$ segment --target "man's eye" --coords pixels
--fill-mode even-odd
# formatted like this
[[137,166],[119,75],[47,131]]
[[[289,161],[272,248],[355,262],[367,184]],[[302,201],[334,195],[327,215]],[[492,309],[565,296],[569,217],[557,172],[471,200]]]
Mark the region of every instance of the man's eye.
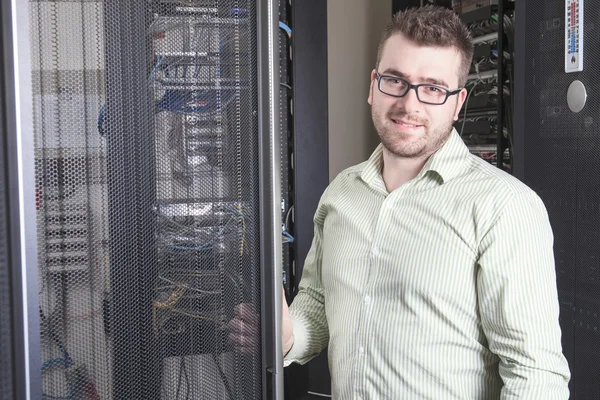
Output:
[[441,89],[433,86],[429,86],[431,87],[428,87],[428,90],[434,93],[437,92],[441,91]]

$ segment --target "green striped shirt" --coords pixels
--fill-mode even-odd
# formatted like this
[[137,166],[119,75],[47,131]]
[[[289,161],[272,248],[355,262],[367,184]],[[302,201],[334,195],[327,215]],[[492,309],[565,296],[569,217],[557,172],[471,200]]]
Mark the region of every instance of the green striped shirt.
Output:
[[552,233],[545,207],[537,195],[520,181],[471,154],[455,130],[444,146],[429,159],[418,176],[391,193],[387,193],[382,177],[382,149],[380,145],[366,162],[343,171],[325,190],[314,218],[315,231],[312,246],[306,260],[299,292],[290,309],[295,339],[294,345],[285,358],[286,367],[292,362],[305,363],[327,347],[334,399],[568,399],[570,372],[562,352]]

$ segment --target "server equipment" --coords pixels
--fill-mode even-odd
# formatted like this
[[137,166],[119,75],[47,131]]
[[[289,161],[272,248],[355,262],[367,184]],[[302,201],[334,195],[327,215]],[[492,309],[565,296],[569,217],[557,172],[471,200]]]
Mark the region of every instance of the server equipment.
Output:
[[513,151],[512,102],[514,87],[513,61],[514,57],[514,2],[505,0],[453,0],[452,7],[466,24],[471,32],[475,46],[474,56],[467,82],[468,95],[459,118],[455,126],[472,153],[509,172],[511,171],[511,155]]
[[[23,398],[64,399],[241,399],[284,398],[280,311],[283,285],[290,301],[295,293],[312,233],[312,217],[327,177],[327,111],[308,104],[326,81],[326,22],[309,20],[309,5],[267,0],[151,0],[45,1],[31,0],[14,7],[3,4],[3,42],[19,49],[5,54],[28,87],[20,97],[3,86],[1,118],[5,100],[22,102],[21,108],[30,112],[30,130],[21,132],[0,122],[17,146],[0,147],[2,168],[9,148],[21,157],[22,176],[0,170],[22,187],[28,210],[2,201],[8,196],[8,183],[1,181],[0,215],[5,216],[8,204],[26,221],[21,237],[30,252],[27,262],[16,259],[19,276],[34,293],[27,293],[30,309],[21,309],[18,317],[34,321],[28,335],[21,331],[7,332],[3,346],[32,337],[28,367],[14,369],[24,383],[2,392],[2,396],[29,391]],[[232,338],[231,323],[239,325],[240,316],[253,329],[243,344]],[[297,370],[286,391],[301,394],[307,391],[305,372]],[[0,256],[10,243],[9,225],[0,220]],[[7,367],[25,362],[24,354],[6,353]],[[8,116],[19,122],[28,118],[11,109]],[[304,32],[321,32],[320,37],[303,39]],[[16,382],[15,376],[2,374],[3,382]],[[0,273],[10,273],[9,264],[3,264]],[[10,291],[1,294],[14,302]],[[17,62],[26,56],[30,63]]]
[[600,47],[598,31],[600,20],[600,3],[592,1],[558,0],[544,1],[516,1],[516,19],[515,90],[515,174],[538,193],[546,205],[554,233],[554,246],[559,296],[563,351],[569,363],[572,376],[570,383],[571,400],[600,398],[600,302],[600,255],[598,243],[600,236],[600,171],[594,157],[600,145],[599,133],[600,101],[597,95],[600,89],[600,80],[597,72],[600,65]]

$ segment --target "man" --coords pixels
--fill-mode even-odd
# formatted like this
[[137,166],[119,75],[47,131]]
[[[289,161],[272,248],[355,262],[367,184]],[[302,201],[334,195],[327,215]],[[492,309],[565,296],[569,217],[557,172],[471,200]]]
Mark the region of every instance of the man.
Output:
[[464,88],[474,50],[468,31],[451,10],[425,6],[397,14],[385,31],[379,49],[376,68],[372,72],[368,100],[381,144],[367,162],[343,171],[326,189],[315,216],[315,237],[305,264],[300,289],[288,313],[284,306],[284,341],[285,365],[295,362],[305,363],[328,345],[334,399],[568,399],[569,368],[562,354],[551,230],[542,201],[527,187],[509,175],[471,155],[452,126],[468,94]]
[[562,352],[553,250],[553,237],[544,205],[534,192],[514,178],[471,154],[452,127],[467,96],[465,84],[474,49],[468,31],[452,11],[437,7],[423,7],[398,13],[384,32],[379,48],[376,67],[372,72],[368,101],[381,142],[368,161],[343,171],[325,190],[314,218],[315,229],[312,247],[307,257],[299,290],[291,307],[283,309],[283,335],[285,366],[293,362],[305,363],[328,347],[334,399],[567,399],[570,373]]

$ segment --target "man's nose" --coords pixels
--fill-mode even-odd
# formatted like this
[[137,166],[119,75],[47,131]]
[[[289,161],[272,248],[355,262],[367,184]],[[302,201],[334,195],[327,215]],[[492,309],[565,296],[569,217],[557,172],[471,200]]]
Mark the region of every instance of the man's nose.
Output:
[[402,98],[398,98],[398,100],[405,112],[409,114],[417,112],[421,110],[422,105],[418,98],[416,88],[413,87],[409,89],[407,93]]

